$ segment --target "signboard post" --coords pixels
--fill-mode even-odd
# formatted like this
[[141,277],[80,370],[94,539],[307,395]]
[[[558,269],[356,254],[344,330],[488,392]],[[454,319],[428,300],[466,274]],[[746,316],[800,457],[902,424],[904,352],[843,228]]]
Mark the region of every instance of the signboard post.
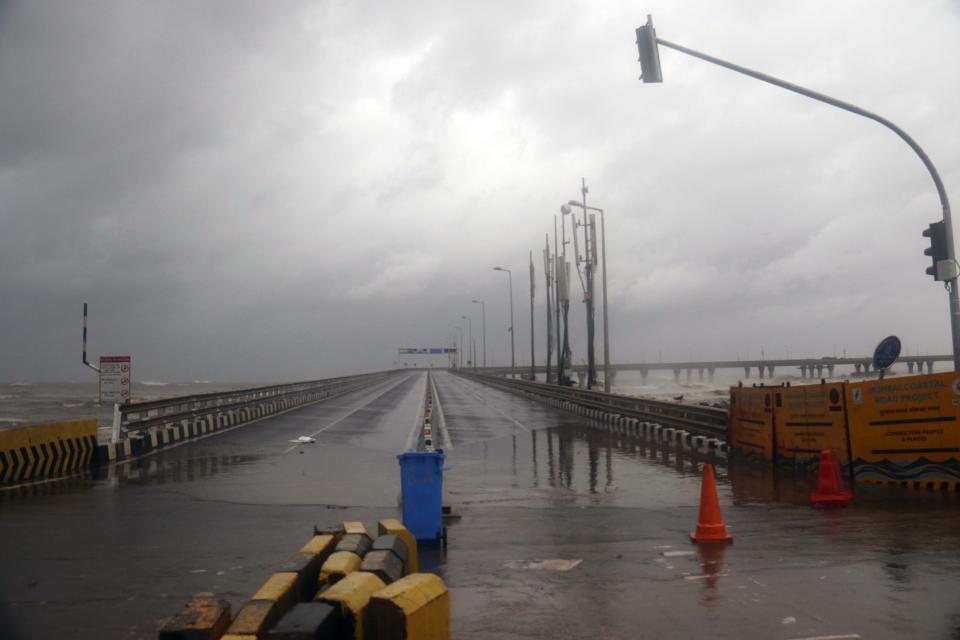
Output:
[[879,371],[880,379],[883,379],[886,370],[892,366],[899,356],[901,351],[901,340],[896,336],[890,335],[879,343],[874,352],[873,361],[874,367]]
[[101,356],[99,360],[100,372],[100,403],[105,404],[125,404],[130,403],[132,374],[130,356]]

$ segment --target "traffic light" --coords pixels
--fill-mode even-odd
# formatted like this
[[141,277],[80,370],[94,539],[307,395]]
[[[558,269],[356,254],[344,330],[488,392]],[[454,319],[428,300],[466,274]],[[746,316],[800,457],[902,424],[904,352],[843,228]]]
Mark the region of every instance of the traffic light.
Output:
[[652,16],[648,15],[647,24],[636,29],[637,43],[642,73],[640,79],[645,83],[662,83],[662,75],[656,35],[652,22]]
[[932,266],[926,269],[926,273],[931,276],[936,280],[945,280],[950,278],[940,277],[947,274],[941,274],[938,270],[938,264],[942,261],[948,260],[947,245],[947,241],[944,223],[943,221],[931,223],[928,228],[921,233],[925,237],[930,238],[930,247],[924,250],[924,255],[932,257]]

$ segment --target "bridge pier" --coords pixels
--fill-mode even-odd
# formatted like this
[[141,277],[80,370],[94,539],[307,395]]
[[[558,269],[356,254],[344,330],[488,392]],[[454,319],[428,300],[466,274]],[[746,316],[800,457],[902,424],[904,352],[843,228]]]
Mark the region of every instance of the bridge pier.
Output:
[[691,375],[692,371],[689,367],[686,370],[686,383],[689,385],[691,381]]
[[616,379],[616,371],[611,370],[609,373],[609,385],[611,388],[615,385]]
[[861,364],[859,363],[854,363],[855,373],[859,374],[861,371]]
[[769,365],[771,366],[768,366],[768,376],[772,379],[774,376],[774,372],[775,368],[773,365]]
[[681,370],[679,369],[674,369],[673,371],[675,382],[675,383],[679,385],[680,383],[680,376]]
[[934,361],[930,360],[926,362],[927,366],[928,373],[932,374],[933,372]]
[[578,380],[578,387],[582,389],[586,388],[586,382],[587,376],[586,372],[577,372]]
[[832,376],[833,378],[834,374],[835,365],[831,364],[827,366],[828,374],[831,378]]
[[908,370],[909,373],[912,374],[914,373],[914,363],[912,362],[907,362]]
[[758,368],[759,377],[760,379],[764,379],[765,375],[765,366],[761,364]]
[[640,372],[641,377],[641,381],[643,385],[646,385],[647,381],[648,370],[646,369],[641,369]]
[[801,376],[803,379],[807,378],[807,369],[806,365],[800,365]]
[[712,368],[708,368],[708,378],[710,383],[713,383],[715,371],[715,368],[710,367]]
[[749,367],[744,367],[745,377],[747,379],[749,379],[750,375],[751,368]]

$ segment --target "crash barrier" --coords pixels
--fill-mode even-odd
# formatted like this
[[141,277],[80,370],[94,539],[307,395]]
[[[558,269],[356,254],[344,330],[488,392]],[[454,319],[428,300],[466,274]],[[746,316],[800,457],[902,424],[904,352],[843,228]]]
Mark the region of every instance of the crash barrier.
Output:
[[453,372],[466,378],[520,395],[549,406],[605,423],[614,431],[621,429],[626,433],[666,441],[675,442],[688,447],[725,455],[728,444],[723,440],[727,434],[727,412],[723,409],[706,406],[664,402],[542,383],[460,371]]
[[[378,536],[374,539],[362,523],[350,522],[328,529],[314,529],[314,536],[272,575],[232,617],[229,604],[213,594],[197,594],[181,611],[166,622],[159,632],[160,640],[202,638],[232,640],[317,638],[371,640],[447,640],[450,636],[450,601],[447,587],[438,575],[416,573],[417,547],[410,533],[397,520],[381,520],[378,524]],[[342,562],[352,556],[353,562]]]
[[0,483],[5,485],[65,476],[89,467],[96,448],[97,423],[95,419],[80,420],[48,423],[0,430]]
[[189,439],[204,436],[285,412],[309,404],[341,395],[382,381],[398,372],[379,372],[375,373],[312,381],[182,397],[119,406],[115,416],[114,432],[121,436],[116,442],[99,445],[93,460],[94,465],[107,464],[114,461],[127,459]]
[[807,465],[818,461],[821,451],[830,451],[856,482],[942,491],[960,491],[960,373],[945,373],[803,386],[731,387],[730,446],[740,454],[758,458],[769,464]]
[[433,543],[445,541],[445,531],[443,527],[443,469],[445,457],[443,451],[424,451],[420,452],[405,452],[398,455],[401,473],[401,498],[404,522],[418,541]]

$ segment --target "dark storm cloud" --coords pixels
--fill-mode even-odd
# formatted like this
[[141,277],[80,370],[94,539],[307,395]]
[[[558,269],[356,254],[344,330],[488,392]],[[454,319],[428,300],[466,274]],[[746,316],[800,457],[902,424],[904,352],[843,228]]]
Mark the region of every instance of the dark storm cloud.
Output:
[[[9,2],[0,6],[0,380],[79,377],[79,305],[92,303],[91,352],[132,352],[138,375],[147,378],[287,379],[392,365],[396,346],[445,343],[464,314],[480,315],[471,298],[486,299],[490,359],[508,359],[506,278],[493,265],[513,267],[518,354],[528,354],[527,250],[535,248],[538,297],[543,293],[539,250],[561,202],[577,196],[580,176],[588,177],[592,202],[607,209],[612,325],[616,358],[757,355],[763,343],[821,356],[838,343],[862,353],[881,335],[900,331],[909,347],[942,352],[947,346],[945,294],[925,277],[920,230],[939,213],[928,177],[903,143],[876,125],[664,50],[664,85],[641,85],[632,32],[650,10],[661,35],[850,99],[894,119],[917,137],[936,161],[953,196],[960,181],[960,126],[955,119],[958,15],[952,3],[652,3],[641,12],[634,3],[199,2]],[[578,361],[582,356],[582,304],[572,309]],[[910,47],[890,46],[912,33]]]

